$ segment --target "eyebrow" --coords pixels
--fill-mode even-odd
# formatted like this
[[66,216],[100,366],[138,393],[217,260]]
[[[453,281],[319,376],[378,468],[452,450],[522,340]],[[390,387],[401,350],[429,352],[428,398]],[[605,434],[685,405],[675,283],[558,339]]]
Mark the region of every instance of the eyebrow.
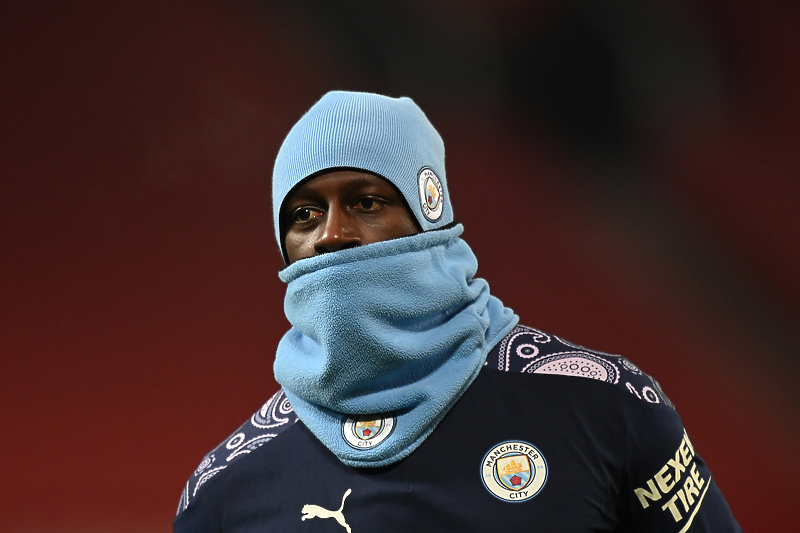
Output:
[[[380,183],[367,177],[362,177],[360,176],[350,181],[349,185],[352,187],[380,187],[388,184],[391,188],[391,183],[387,184]],[[311,196],[315,196],[319,193],[313,187],[307,188],[302,188],[302,187],[296,191],[288,198],[287,197],[286,205],[290,204],[296,198],[305,198]]]

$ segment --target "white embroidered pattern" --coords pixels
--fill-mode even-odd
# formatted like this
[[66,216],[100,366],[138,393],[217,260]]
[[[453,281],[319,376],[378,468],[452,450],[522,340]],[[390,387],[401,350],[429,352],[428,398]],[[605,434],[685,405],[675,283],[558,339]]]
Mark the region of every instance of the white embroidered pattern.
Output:
[[595,379],[616,384],[619,379],[619,369],[607,360],[587,352],[576,351],[574,352],[563,352],[549,355],[532,362],[524,368],[522,372],[565,375]]
[[[498,365],[498,369],[504,371],[509,371],[512,358],[512,354],[524,358],[528,358],[535,357],[539,352],[539,348],[535,345],[548,343],[551,339],[549,335],[540,331],[524,326],[516,326],[501,342],[499,352]],[[526,341],[518,345],[514,343],[521,337]]]
[[625,357],[586,348],[563,339],[523,325],[518,325],[489,353],[485,365],[493,367],[500,371],[545,374],[552,374],[600,380],[612,384],[624,385],[624,389],[642,401],[654,404],[661,404],[674,408],[656,380],[643,372]]
[[[274,438],[283,430],[298,419],[282,389],[274,394],[244,425],[209,454],[205,456],[187,483],[180,500],[178,514],[188,507],[202,485],[229,466],[230,462],[254,451]],[[225,456],[224,464],[219,464],[217,457]],[[269,433],[265,433],[264,429],[269,429]]]

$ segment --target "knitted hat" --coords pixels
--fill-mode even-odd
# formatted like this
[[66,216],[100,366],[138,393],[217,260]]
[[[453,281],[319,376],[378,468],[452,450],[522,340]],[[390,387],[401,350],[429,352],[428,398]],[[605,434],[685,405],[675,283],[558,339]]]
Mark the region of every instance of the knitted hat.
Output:
[[420,108],[409,98],[394,98],[368,93],[334,91],[326,94],[294,125],[281,146],[274,165],[272,186],[273,214],[276,237],[286,260],[286,254],[280,224],[280,210],[287,196],[305,178],[330,170],[346,168],[361,170],[376,174],[392,182],[402,194],[423,231],[439,228],[454,221],[446,181],[443,141]]

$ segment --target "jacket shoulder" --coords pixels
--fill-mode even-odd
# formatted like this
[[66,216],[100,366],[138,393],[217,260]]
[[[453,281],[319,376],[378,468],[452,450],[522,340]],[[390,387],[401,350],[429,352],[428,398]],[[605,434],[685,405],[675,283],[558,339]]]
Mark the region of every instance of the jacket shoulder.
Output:
[[254,451],[275,438],[281,433],[293,425],[298,419],[282,389],[272,396],[265,404],[231,435],[204,457],[185,485],[182,493],[176,514],[181,514],[194,500],[203,486],[213,478],[219,475],[233,463],[242,460]]
[[642,371],[634,364],[623,356],[605,353],[574,344],[554,335],[523,325],[518,325],[490,350],[485,365],[488,368],[506,372],[559,375],[576,378],[599,380],[620,388],[642,401],[652,404],[663,404],[674,410],[673,405],[664,393],[656,380]]

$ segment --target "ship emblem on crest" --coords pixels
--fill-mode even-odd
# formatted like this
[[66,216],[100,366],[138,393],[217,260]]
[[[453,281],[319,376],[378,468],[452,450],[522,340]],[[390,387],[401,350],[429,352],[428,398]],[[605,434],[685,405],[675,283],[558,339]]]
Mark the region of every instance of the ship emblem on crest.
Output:
[[355,422],[353,428],[357,436],[364,440],[369,440],[376,437],[380,434],[384,423],[383,418],[378,420],[363,420]]
[[386,440],[393,431],[395,424],[395,417],[388,415],[360,415],[355,417],[346,419],[342,427],[342,435],[346,442],[351,446],[358,449],[369,449],[374,447]]
[[430,210],[435,210],[441,200],[441,196],[438,190],[434,184],[432,179],[427,179],[425,184],[426,190],[426,202]]
[[523,441],[507,441],[496,446],[489,450],[484,457],[481,466],[481,480],[488,491],[499,499],[511,502],[520,502],[528,500],[537,495],[543,487],[548,477],[547,463],[539,450],[531,444]]
[[505,457],[498,459],[495,463],[496,476],[501,482],[505,486],[509,489],[518,491],[527,487],[531,480],[531,461],[526,455],[518,455],[517,456]]

